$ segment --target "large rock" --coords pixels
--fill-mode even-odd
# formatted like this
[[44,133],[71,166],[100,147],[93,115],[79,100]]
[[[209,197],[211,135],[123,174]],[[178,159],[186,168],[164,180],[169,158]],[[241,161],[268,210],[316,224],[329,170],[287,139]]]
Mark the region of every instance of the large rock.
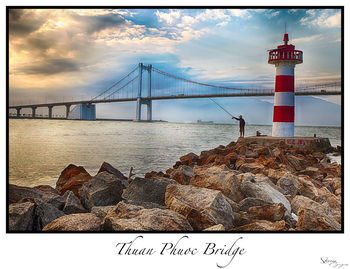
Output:
[[34,226],[34,230],[36,231],[40,231],[48,224],[54,220],[65,215],[62,211],[57,209],[57,208],[50,204],[38,201],[36,201],[35,213]]
[[247,212],[250,207],[257,206],[263,206],[270,203],[258,198],[250,197],[248,197],[239,202],[239,211]]
[[84,183],[79,192],[81,199],[81,201],[84,207],[89,210],[94,206],[116,205],[122,199],[123,185],[120,179],[114,175],[107,172],[101,172],[94,177],[88,182]]
[[9,203],[16,203],[25,198],[35,199],[33,198],[40,199],[45,201],[49,201],[53,199],[55,199],[60,196],[51,192],[45,192],[41,190],[40,189],[27,187],[19,186],[13,184],[9,184]]
[[39,190],[45,192],[51,193],[55,195],[60,195],[60,194],[57,190],[52,187],[48,185],[39,185],[34,187],[32,187]]
[[78,214],[74,214],[66,215],[56,219],[50,223],[46,225],[43,229],[43,231],[100,231],[101,221],[95,214],[89,213],[82,213]]
[[186,218],[195,230],[202,230],[217,224],[223,224],[227,230],[233,227],[234,215],[230,204],[226,200],[220,191],[204,188],[200,188],[189,185],[177,185],[168,185],[165,194],[165,201],[167,208],[168,208],[186,217]]
[[272,222],[264,220],[260,220],[252,223],[234,228],[232,231],[284,231],[288,230],[288,228],[285,221],[283,220],[275,222]]
[[260,206],[255,206],[251,207],[248,209],[248,213],[253,220],[266,220],[274,222],[277,221],[281,220],[284,216],[286,209],[283,204],[279,203],[280,204],[272,204]]
[[212,226],[203,230],[204,231],[225,231],[225,227],[221,224],[217,224],[217,225]]
[[34,216],[35,204],[31,202],[25,202],[21,203],[14,203],[9,205],[9,230],[12,231],[33,231],[33,224]]
[[91,213],[95,214],[98,217],[103,220],[109,211],[111,210],[116,206],[112,205],[109,205],[111,206],[95,206],[91,208]]
[[192,167],[185,165],[180,165],[180,166],[173,170],[170,174],[170,178],[181,184],[183,184],[188,185],[192,176],[193,176],[194,172]]
[[127,189],[125,189],[122,195],[123,199],[128,200],[139,202],[149,202],[156,203],[160,205],[165,205],[165,195],[166,187],[171,183],[164,181],[160,181],[156,179],[134,178]]
[[113,166],[106,162],[103,162],[103,163],[100,168],[97,174],[101,173],[102,172],[107,172],[114,175],[121,180],[128,180],[128,178],[122,174],[119,170],[113,167]]
[[62,210],[65,214],[81,213],[85,213],[86,211],[86,210],[82,205],[80,201],[74,194],[72,191],[67,191],[63,196],[65,200],[64,206]]
[[9,203],[16,203],[24,200],[25,199],[32,201],[35,199],[39,200],[46,203],[50,204],[56,207],[57,209],[62,210],[65,202],[65,200],[63,197],[52,192],[45,192],[35,188],[26,187],[13,185],[14,184],[9,184]]
[[189,153],[181,157],[180,158],[180,162],[184,165],[190,165],[197,164],[198,160],[199,160],[199,156],[194,153],[190,152],[192,153]]
[[301,231],[340,231],[341,229],[341,225],[332,218],[328,216],[318,212],[310,208],[308,208],[301,206],[299,209],[298,216],[299,214],[298,221],[296,226],[296,230]]
[[336,210],[327,206],[323,205],[320,204],[315,201],[311,200],[311,199],[304,196],[298,195],[293,198],[291,205],[293,213],[298,214],[301,207],[308,208],[306,209],[311,209],[321,215],[323,215],[328,217],[339,223],[341,223],[341,212],[340,210]]
[[221,191],[225,195],[229,198],[236,202],[241,201],[244,197],[240,190],[240,182],[237,177],[237,173],[222,166],[218,167],[219,166],[214,166],[209,168],[203,167],[194,167],[194,174],[190,182],[191,185],[203,188],[207,188]]
[[[242,180],[242,193],[244,193],[246,197],[258,198],[268,203],[282,203],[286,208],[288,213],[292,212],[291,211],[291,207],[290,203],[282,193],[276,189],[272,182],[268,180],[268,177],[264,180],[256,181],[255,177],[252,177],[250,173],[246,173],[246,177]],[[245,175],[240,175],[243,176]]]
[[312,182],[303,177],[299,176],[297,179],[299,183],[298,186],[298,193],[311,199],[314,199],[318,194],[317,188],[316,188]]
[[136,206],[131,204],[125,204],[124,202],[120,202],[113,209],[109,211],[103,221],[103,230],[108,231],[191,231],[193,230],[191,226],[185,218],[181,215],[173,211],[166,209],[153,208],[151,209],[146,209],[140,206]]
[[91,175],[81,166],[77,166],[73,164],[70,164],[62,171],[57,182],[56,183],[56,190],[57,190],[62,194],[64,194],[67,190],[71,190],[78,198],[79,196],[79,191],[83,184],[91,179]]
[[289,195],[293,198],[297,195],[299,187],[299,183],[300,184],[297,178],[297,177],[290,173],[285,173],[277,182],[277,186],[281,187],[284,190],[285,194],[285,195]]

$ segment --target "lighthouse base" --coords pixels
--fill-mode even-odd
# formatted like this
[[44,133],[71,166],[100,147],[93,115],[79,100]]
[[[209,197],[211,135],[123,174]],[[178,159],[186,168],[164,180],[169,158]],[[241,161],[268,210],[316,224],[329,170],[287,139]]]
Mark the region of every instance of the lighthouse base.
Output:
[[268,146],[272,144],[283,142],[288,145],[292,146],[296,148],[302,148],[317,151],[321,151],[326,153],[334,151],[334,148],[332,147],[328,138],[316,137],[283,137],[279,138],[268,136],[252,136],[250,137],[243,137],[245,138],[240,137],[237,141],[237,143],[251,143],[258,144],[264,146]]
[[272,137],[294,137],[294,122],[273,122],[272,133]]

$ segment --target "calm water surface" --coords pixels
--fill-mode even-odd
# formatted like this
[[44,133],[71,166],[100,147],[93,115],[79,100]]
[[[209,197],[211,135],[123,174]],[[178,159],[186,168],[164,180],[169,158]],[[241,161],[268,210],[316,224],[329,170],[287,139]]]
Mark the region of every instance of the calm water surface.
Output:
[[[226,145],[232,141],[236,141],[239,135],[238,125],[211,124],[159,123],[117,122],[111,121],[74,121],[30,119],[9,119],[9,183],[25,186],[32,186],[43,184],[54,186],[62,170],[69,164],[82,165],[92,175],[96,174],[100,166],[104,161],[108,162],[125,174],[128,174],[130,167],[134,167],[134,172],[140,176],[149,171],[164,171],[173,165],[181,156],[191,152],[198,154],[204,150],[215,148],[219,145]],[[295,127],[295,136],[313,136],[313,134],[329,138],[333,146],[341,145],[341,128],[331,127]],[[271,134],[271,126],[247,125],[246,130],[246,136],[253,136],[258,129],[262,134]]]

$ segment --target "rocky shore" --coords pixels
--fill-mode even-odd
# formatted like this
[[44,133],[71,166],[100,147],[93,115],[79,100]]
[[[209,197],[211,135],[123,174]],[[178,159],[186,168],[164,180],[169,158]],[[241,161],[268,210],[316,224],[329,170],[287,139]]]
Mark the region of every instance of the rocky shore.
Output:
[[261,145],[252,141],[241,140],[206,151],[202,151],[199,156],[192,152],[184,156],[165,172],[150,172],[145,174],[144,178],[128,178],[108,163],[103,163],[97,174],[92,177],[83,167],[70,164],[62,171],[55,188],[45,185],[30,188],[9,184],[9,231],[340,231],[342,218],[341,213],[341,165],[331,161],[327,156],[329,149],[322,151],[294,147],[281,142],[272,142],[267,145]]

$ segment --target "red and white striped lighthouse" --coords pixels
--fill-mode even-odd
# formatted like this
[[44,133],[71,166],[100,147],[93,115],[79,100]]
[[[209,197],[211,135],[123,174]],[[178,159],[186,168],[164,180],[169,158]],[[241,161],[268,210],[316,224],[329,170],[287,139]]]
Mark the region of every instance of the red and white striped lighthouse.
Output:
[[289,45],[288,42],[289,41],[287,32],[284,35],[284,44],[277,47],[277,49],[273,49],[269,51],[269,55],[268,64],[274,64],[276,68],[274,103],[272,137],[294,137],[294,108],[295,104],[294,99],[294,71],[295,65],[303,62],[303,52],[295,49],[295,45]]

